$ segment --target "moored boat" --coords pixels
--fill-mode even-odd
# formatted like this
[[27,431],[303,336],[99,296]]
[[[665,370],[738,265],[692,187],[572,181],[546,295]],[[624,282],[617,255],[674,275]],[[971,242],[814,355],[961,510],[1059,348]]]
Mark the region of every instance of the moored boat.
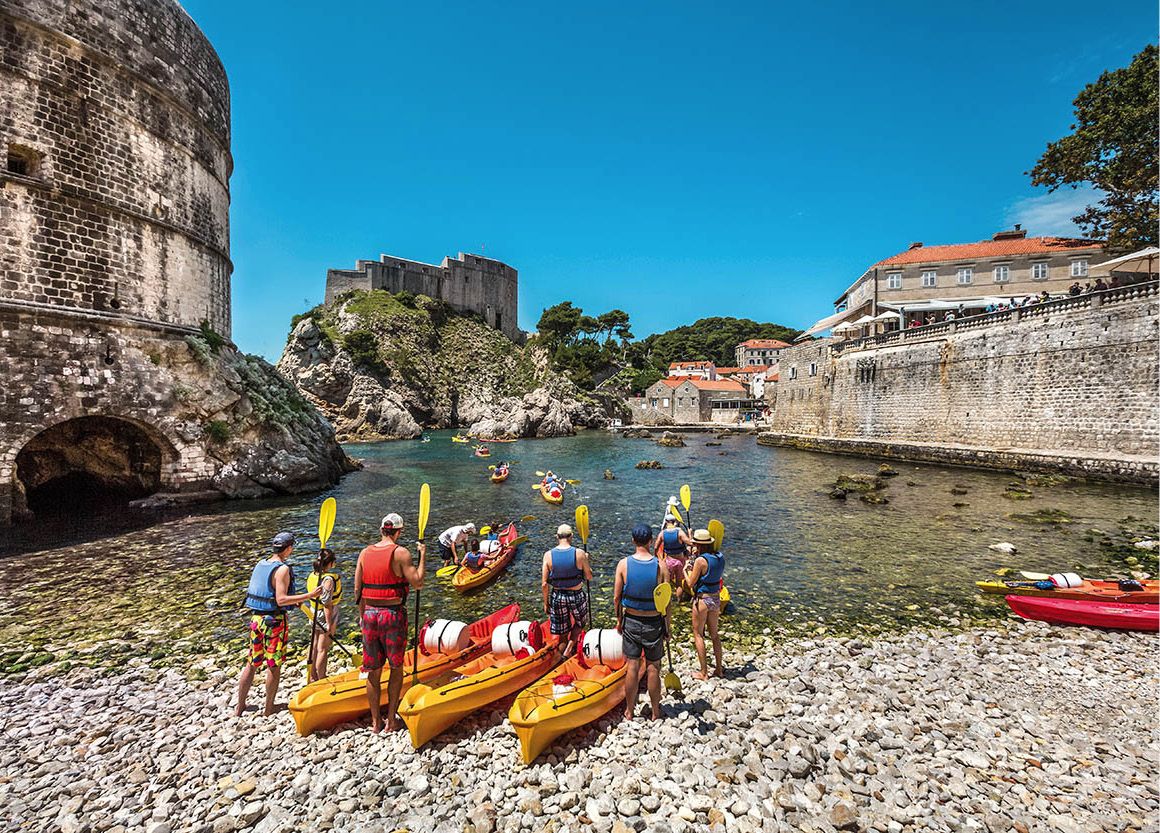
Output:
[[506,568],[513,558],[517,548],[514,543],[517,536],[515,524],[509,524],[499,535],[500,550],[482,567],[477,570],[473,570],[465,566],[460,568],[454,575],[452,579],[452,585],[457,592],[463,593],[480,588],[492,581]]
[[976,586],[980,588],[984,593],[1078,600],[1112,601],[1120,603],[1131,603],[1154,604],[1160,603],[1160,581],[1150,580],[1137,583],[1143,586],[1143,590],[1123,590],[1118,581],[1084,580],[1080,586],[1067,588],[1054,586],[1050,581],[1015,581],[1011,580],[995,581],[976,581]]
[[549,633],[547,623],[534,625],[540,629],[542,645],[528,656],[499,656],[491,652],[456,668],[436,679],[413,687],[402,698],[399,713],[409,730],[413,747],[418,748],[472,712],[524,688],[546,673],[560,661],[558,637]]
[[[624,660],[603,664],[583,665],[577,657],[573,657],[561,666],[550,671],[518,694],[509,711],[509,719],[520,740],[523,762],[529,764],[557,738],[569,730],[581,727],[603,716],[624,700]],[[558,685],[555,680],[570,677],[570,683]]]
[[1008,604],[1017,614],[1025,618],[1048,622],[1130,630],[1151,631],[1160,631],[1160,605],[1112,602],[1092,600],[1056,599],[1029,596],[1009,595],[1005,597]]
[[[364,675],[356,668],[308,684],[294,694],[288,705],[288,710],[294,719],[300,735],[307,735],[317,730],[327,728],[355,719],[369,712]],[[418,682],[437,677],[450,669],[474,659],[489,650],[492,632],[500,625],[516,621],[519,615],[519,604],[512,603],[469,625],[470,643],[466,649],[448,654],[419,655]],[[415,680],[412,662],[413,653],[409,649],[404,658],[403,690],[407,689]],[[387,704],[387,672],[385,669],[380,703]]]

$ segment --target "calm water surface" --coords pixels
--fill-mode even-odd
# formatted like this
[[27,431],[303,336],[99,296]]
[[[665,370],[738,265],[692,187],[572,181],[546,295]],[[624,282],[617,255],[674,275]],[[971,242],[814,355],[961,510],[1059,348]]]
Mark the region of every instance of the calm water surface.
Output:
[[[64,523],[32,522],[6,535],[0,580],[0,632],[9,666],[31,644],[53,652],[56,659],[116,661],[117,655],[147,652],[161,662],[192,654],[241,650],[243,621],[238,605],[252,566],[276,531],[291,529],[301,542],[291,560],[303,577],[317,548],[317,515],[323,498],[337,498],[337,522],[330,542],[348,584],[359,549],[377,539],[377,523],[386,512],[400,512],[409,524],[404,540],[413,541],[420,483],[431,483],[432,509],[427,533],[432,559],[422,600],[424,616],[477,617],[514,598],[531,618],[540,618],[539,559],[559,522],[571,522],[577,504],[589,505],[595,581],[592,590],[598,618],[610,619],[611,578],[617,559],[631,551],[627,533],[637,522],[659,524],[665,500],[687,482],[692,490],[692,520],[697,527],[716,517],[724,523],[727,578],[734,602],[727,618],[734,633],[758,632],[767,627],[903,626],[938,616],[974,618],[1005,615],[1001,596],[979,602],[973,582],[1005,566],[1049,572],[1073,568],[1091,575],[1125,575],[1125,564],[1087,531],[1098,528],[1122,543],[1121,527],[1144,533],[1157,527],[1157,498],[1152,490],[1093,482],[1031,488],[1028,501],[1003,498],[1011,474],[894,463],[900,475],[887,482],[888,506],[831,499],[828,487],[840,473],[874,473],[879,461],[756,446],[752,437],[732,437],[708,447],[712,435],[691,435],[685,448],[667,449],[594,431],[568,438],[493,445],[493,461],[474,458],[469,446],[450,442],[451,432],[434,432],[432,443],[402,442],[347,447],[366,466],[323,495],[246,503],[226,503],[159,516],[129,513]],[[436,534],[452,524],[514,519],[531,514],[536,519],[519,527],[530,539],[501,578],[474,596],[461,597],[437,577]],[[548,469],[581,483],[568,491],[563,506],[549,506],[531,486]],[[1050,526],[1013,520],[1008,514],[1063,509],[1075,523]],[[492,485],[486,466],[502,455],[518,460],[507,483]],[[347,594],[341,631],[355,629],[353,597]],[[1013,558],[986,549],[996,541],[1010,541],[1020,549]],[[660,459],[665,470],[637,471],[640,459]],[[302,616],[295,619],[295,641],[305,640]]]

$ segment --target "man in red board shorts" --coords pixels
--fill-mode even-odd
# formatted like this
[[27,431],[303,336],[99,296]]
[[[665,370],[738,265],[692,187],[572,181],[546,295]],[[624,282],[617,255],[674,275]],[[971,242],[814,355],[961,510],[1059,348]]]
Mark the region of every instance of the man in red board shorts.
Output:
[[389,665],[387,724],[388,731],[395,731],[403,725],[397,713],[403,679],[403,659],[406,647],[407,621],[405,604],[409,588],[421,589],[425,570],[425,543],[418,542],[419,562],[417,569],[412,563],[409,551],[397,543],[404,521],[397,513],[390,513],[383,518],[380,527],[381,541],[367,547],[360,553],[355,571],[355,591],[359,606],[364,652],[363,671],[367,672],[367,695],[372,718],[372,730],[377,734],[383,730],[381,711],[381,673],[384,665]]

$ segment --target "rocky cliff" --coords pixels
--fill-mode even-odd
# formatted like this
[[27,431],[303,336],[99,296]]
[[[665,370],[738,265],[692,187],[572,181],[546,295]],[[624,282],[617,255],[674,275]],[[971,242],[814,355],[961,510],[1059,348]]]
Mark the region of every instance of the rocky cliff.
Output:
[[484,437],[547,437],[571,435],[577,427],[604,426],[607,416],[604,408],[577,388],[567,377],[550,371],[543,351],[521,347],[474,315],[457,314],[439,300],[376,290],[347,292],[329,305],[317,307],[296,321],[277,369],[330,418],[342,442],[418,437],[424,428],[460,427]]

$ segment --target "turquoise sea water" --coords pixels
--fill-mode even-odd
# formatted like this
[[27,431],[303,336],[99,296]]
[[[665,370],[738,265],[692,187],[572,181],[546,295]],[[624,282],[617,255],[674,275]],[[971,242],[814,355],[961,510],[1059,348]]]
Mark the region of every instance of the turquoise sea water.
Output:
[[[434,432],[432,443],[399,442],[347,447],[365,466],[322,495],[222,504],[160,516],[118,516],[22,527],[8,537],[0,582],[0,635],[14,645],[83,645],[95,638],[124,640],[126,652],[175,642],[190,652],[239,646],[242,622],[239,601],[251,567],[275,532],[290,529],[301,541],[292,559],[303,577],[317,548],[317,516],[323,498],[336,497],[339,512],[330,545],[339,553],[339,569],[350,583],[358,550],[377,539],[377,523],[386,512],[400,512],[409,524],[403,541],[414,540],[419,488],[426,481],[432,488],[428,585],[422,593],[423,616],[472,619],[514,598],[529,618],[541,618],[539,563],[558,523],[571,522],[578,503],[589,506],[595,580],[592,590],[597,616],[607,620],[611,613],[611,579],[617,559],[631,551],[628,532],[637,522],[659,524],[666,499],[690,485],[694,526],[718,517],[725,525],[726,580],[734,599],[728,618],[736,633],[783,627],[903,626],[941,615],[951,618],[1004,615],[1001,597],[979,604],[973,582],[1007,566],[1049,572],[1072,568],[1093,577],[1127,574],[1122,556],[1101,545],[1103,532],[1122,545],[1121,530],[1153,531],[1158,521],[1155,491],[1095,482],[1029,487],[1031,499],[1013,501],[1003,496],[1014,475],[894,462],[900,475],[887,481],[888,505],[866,505],[853,494],[844,503],[827,496],[839,473],[874,473],[880,461],[757,446],[751,436],[728,437],[709,447],[713,435],[691,434],[684,449],[657,448],[651,443],[593,431],[575,437],[494,445],[492,460],[477,459],[469,446],[450,442],[451,432]],[[435,538],[442,529],[471,519],[478,524],[535,515],[519,529],[530,538],[505,574],[483,591],[462,598],[433,574],[439,565]],[[559,507],[546,504],[532,486],[545,469],[579,481]],[[1022,523],[1007,516],[1062,509],[1073,524]],[[503,456],[519,460],[505,484],[490,484],[487,466]],[[1009,557],[986,548],[999,540],[1016,544],[1020,554]],[[354,627],[353,599],[349,593],[344,604],[345,626]],[[641,459],[662,460],[664,470],[635,470]]]

